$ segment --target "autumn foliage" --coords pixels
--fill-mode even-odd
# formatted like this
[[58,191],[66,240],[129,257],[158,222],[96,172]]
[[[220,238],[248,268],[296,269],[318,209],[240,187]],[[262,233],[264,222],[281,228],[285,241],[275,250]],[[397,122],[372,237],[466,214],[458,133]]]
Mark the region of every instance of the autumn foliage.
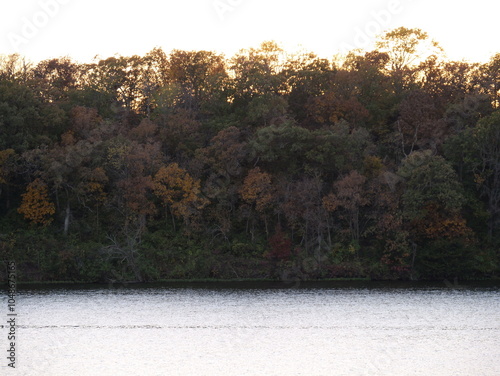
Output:
[[424,31],[402,27],[380,35],[374,51],[351,51],[345,56],[327,60],[309,52],[286,53],[278,44],[270,41],[227,57],[214,52],[154,49],[143,56],[114,56],[80,64],[65,58],[32,63],[17,55],[0,57],[0,248],[12,252],[25,279],[91,281],[208,278],[277,278],[292,274],[301,278],[367,277],[380,279],[469,278],[498,277],[500,272],[500,53],[483,63],[449,61]]
[[271,205],[273,197],[273,192],[274,190],[271,181],[271,176],[267,173],[261,171],[259,167],[256,167],[248,172],[248,176],[244,179],[242,188],[239,190],[242,197],[247,203],[255,205],[256,209],[259,213],[263,213]]
[[272,260],[278,261],[282,260],[286,260],[290,258],[292,254],[292,243],[287,236],[285,232],[284,233],[279,225],[274,234],[269,238],[270,251],[266,255],[266,257]]
[[53,214],[55,214],[55,205],[50,201],[47,184],[41,179],[37,178],[27,186],[26,192],[22,196],[22,202],[17,211],[25,217],[28,220],[34,224],[38,224],[44,226],[48,226],[53,220]]
[[200,181],[192,178],[187,171],[179,167],[177,163],[173,163],[165,167],[162,167],[155,176],[153,180],[153,187],[156,196],[160,198],[163,204],[170,207],[174,215],[185,218],[188,218],[194,210],[202,209],[207,203],[206,199],[200,196]]

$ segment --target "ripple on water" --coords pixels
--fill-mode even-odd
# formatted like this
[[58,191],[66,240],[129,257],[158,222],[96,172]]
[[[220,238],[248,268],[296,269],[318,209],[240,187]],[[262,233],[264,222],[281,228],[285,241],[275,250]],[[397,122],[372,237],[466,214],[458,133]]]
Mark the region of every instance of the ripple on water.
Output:
[[497,376],[500,368],[499,346],[500,340],[500,301],[497,289],[405,288],[390,289],[351,288],[269,289],[222,289],[200,288],[113,289],[32,291],[21,292],[19,298],[19,374],[36,375],[203,375],[475,375]]

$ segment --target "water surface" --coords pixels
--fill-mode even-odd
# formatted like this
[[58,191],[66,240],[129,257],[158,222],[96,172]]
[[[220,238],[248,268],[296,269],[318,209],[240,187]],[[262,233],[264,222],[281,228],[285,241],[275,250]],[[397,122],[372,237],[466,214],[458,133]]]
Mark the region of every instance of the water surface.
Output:
[[[500,297],[498,287],[474,285],[466,286],[449,284],[421,285],[408,284],[390,285],[373,283],[288,284],[206,284],[131,286],[70,286],[19,289],[18,304],[18,367],[14,375],[218,375],[454,375],[500,375]],[[6,343],[6,332],[3,328],[0,343]],[[2,375],[7,368],[5,359],[2,364]],[[8,305],[3,296],[2,307]]]

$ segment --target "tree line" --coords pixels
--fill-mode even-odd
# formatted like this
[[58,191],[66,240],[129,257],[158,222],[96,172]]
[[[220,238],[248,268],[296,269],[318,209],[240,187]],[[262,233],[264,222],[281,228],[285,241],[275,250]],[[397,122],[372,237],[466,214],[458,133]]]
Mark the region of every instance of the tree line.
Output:
[[359,278],[386,279],[486,278],[498,277],[500,232],[500,53],[483,64],[447,60],[442,49],[421,30],[401,27],[381,35],[374,51],[352,51],[342,58],[324,59],[305,51],[288,54],[274,42],[265,42],[257,48],[245,49],[229,58],[214,52],[153,49],[144,56],[115,56],[80,65],[69,58],[54,58],[34,64],[17,55],[0,56],[0,258],[16,260],[20,279],[36,281],[74,281],[105,282],[111,280],[156,281],[166,279],[213,278]]

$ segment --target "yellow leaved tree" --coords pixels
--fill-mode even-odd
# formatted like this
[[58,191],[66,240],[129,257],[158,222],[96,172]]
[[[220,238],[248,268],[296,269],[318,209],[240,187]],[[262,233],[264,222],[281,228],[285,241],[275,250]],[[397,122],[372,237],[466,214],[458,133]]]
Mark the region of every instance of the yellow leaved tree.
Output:
[[33,223],[45,226],[49,225],[53,220],[52,216],[55,212],[55,205],[50,201],[47,184],[41,179],[37,178],[27,186],[26,192],[22,196],[22,201],[21,206],[18,208],[18,212],[23,215],[25,219],[29,220]]
[[161,167],[153,179],[153,187],[155,195],[160,198],[163,204],[169,208],[174,216],[183,218],[186,223],[191,217],[208,204],[208,200],[200,196],[200,180],[195,179],[185,170],[179,167],[177,163],[172,163],[165,167]]

